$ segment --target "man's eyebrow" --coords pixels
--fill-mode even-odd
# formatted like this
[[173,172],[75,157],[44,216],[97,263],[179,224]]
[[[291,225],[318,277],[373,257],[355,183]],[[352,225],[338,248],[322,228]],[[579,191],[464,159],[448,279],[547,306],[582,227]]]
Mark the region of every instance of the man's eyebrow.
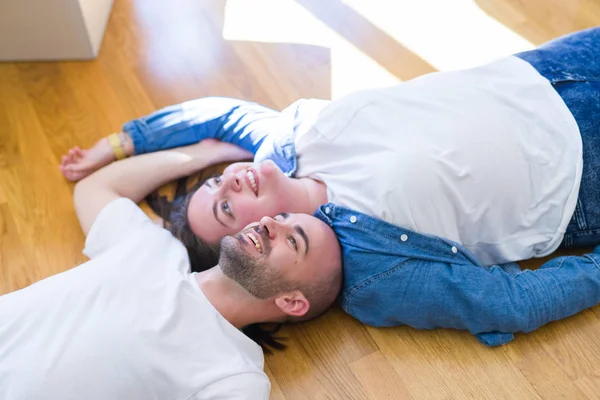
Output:
[[305,256],[306,256],[309,250],[309,241],[308,237],[306,233],[302,227],[298,225],[297,225],[293,227],[303,239],[305,243]]
[[[309,250],[309,241],[308,237],[306,233],[302,227],[296,224],[293,228],[302,238],[304,240],[305,246],[305,256],[306,256]],[[288,218],[289,217],[289,213],[285,212],[283,212],[279,214],[284,220]]]
[[212,206],[214,216],[215,218],[222,226],[227,227],[227,225],[221,221],[219,217],[218,218],[218,213],[217,209],[218,205],[218,201],[216,199],[213,203],[213,208]]

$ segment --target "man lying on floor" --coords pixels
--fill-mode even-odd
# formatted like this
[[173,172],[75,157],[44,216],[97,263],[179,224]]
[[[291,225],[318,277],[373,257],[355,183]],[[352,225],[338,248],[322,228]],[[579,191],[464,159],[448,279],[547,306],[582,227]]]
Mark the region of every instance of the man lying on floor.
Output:
[[[214,162],[207,154],[216,154],[210,142],[197,146],[139,157],[110,165],[77,184],[74,197],[78,218],[87,237],[84,252],[91,260],[71,270],[43,280],[21,290],[0,297],[0,398],[4,400],[108,400],[269,399],[270,384],[263,370],[263,354],[260,347],[238,329],[255,323],[308,320],[324,312],[338,295],[341,285],[341,256],[337,238],[327,225],[314,217],[304,214],[284,214],[271,218],[266,217],[237,234],[224,237],[218,266],[200,273],[191,273],[185,247],[167,231],[153,223],[135,204],[156,187],[171,179],[173,173],[188,175]],[[208,153],[196,152],[207,146],[212,148]],[[214,143],[218,148],[232,145]]]

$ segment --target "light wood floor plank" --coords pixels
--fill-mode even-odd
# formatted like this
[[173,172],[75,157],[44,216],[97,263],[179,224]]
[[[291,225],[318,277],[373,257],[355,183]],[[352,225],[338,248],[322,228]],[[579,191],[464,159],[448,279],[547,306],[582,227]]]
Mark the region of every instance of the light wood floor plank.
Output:
[[386,399],[414,399],[406,387],[401,376],[398,375],[385,357],[379,350],[360,359],[351,364],[351,368],[357,378],[365,388],[369,398],[373,400]]

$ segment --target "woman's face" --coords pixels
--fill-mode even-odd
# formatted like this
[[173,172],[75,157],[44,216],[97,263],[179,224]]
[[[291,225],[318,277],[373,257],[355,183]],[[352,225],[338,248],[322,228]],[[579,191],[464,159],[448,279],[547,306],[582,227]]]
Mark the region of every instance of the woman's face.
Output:
[[263,216],[274,216],[285,211],[285,200],[294,188],[291,184],[291,178],[287,177],[272,161],[268,160],[260,164],[238,163],[230,165],[221,176],[209,179],[192,195],[187,208],[187,217],[190,227],[195,234],[210,244],[218,244],[221,238],[227,235],[239,232],[250,223],[260,220]]

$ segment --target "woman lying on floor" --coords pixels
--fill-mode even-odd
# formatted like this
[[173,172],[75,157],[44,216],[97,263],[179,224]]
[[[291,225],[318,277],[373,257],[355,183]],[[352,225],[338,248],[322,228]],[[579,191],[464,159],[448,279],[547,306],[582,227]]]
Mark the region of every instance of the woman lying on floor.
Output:
[[512,340],[514,332],[529,331],[597,304],[600,300],[600,277],[596,252],[585,257],[555,258],[537,270],[522,272],[514,262],[550,254],[559,247],[588,246],[600,244],[600,191],[598,176],[600,168],[600,27],[563,37],[538,48],[468,70],[434,73],[391,87],[354,93],[335,101],[301,100],[279,112],[245,101],[216,98],[201,99],[166,108],[125,124],[122,133],[85,151],[73,149],[60,166],[67,178],[76,180],[117,158],[214,138],[240,147],[240,158],[254,155],[254,164],[233,164],[221,176],[210,179],[183,201],[173,222],[177,234],[204,243],[206,266],[210,266],[221,238],[259,217],[287,211],[314,214],[335,229],[344,250],[345,280],[341,301],[344,309],[365,323],[380,326],[404,324],[427,329],[442,327],[470,330],[485,344],[498,345]]

